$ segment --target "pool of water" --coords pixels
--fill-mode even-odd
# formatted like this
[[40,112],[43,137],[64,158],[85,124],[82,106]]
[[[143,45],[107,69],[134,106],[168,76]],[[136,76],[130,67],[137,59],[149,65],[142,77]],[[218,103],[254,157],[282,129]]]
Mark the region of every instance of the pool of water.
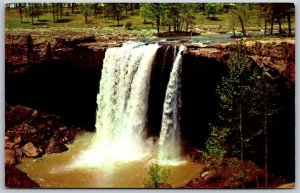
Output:
[[[115,163],[109,167],[105,166],[93,167],[79,166],[81,167],[71,167],[72,163],[88,148],[94,133],[85,133],[77,138],[73,144],[68,146],[69,151],[56,154],[47,154],[40,158],[33,159],[31,158],[24,158],[17,167],[28,174],[28,176],[45,188],[144,188],[144,180],[147,176],[147,171],[150,165],[153,160],[153,156],[147,156],[139,160],[129,162]],[[182,164],[175,166],[169,166],[171,171],[169,183],[171,184],[173,188],[183,186],[192,179],[198,176],[203,169],[203,165],[195,163],[188,159],[186,159]]]

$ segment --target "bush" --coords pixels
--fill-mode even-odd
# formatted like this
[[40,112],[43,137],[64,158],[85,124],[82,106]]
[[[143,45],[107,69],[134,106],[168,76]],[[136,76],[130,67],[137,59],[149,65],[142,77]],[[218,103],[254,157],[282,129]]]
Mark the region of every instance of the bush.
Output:
[[210,126],[212,130],[210,135],[205,144],[205,150],[203,153],[203,157],[205,162],[208,162],[217,167],[218,166],[223,162],[224,157],[227,152],[226,145],[226,140],[229,133],[230,132],[228,128],[218,128],[214,126],[210,125]]
[[165,183],[169,180],[170,176],[170,168],[166,166],[158,165],[160,164],[156,161],[150,165],[150,166],[147,172],[148,176],[148,177],[144,179],[144,187],[147,188],[158,188],[160,183]]
[[132,25],[132,22],[128,21],[127,23],[126,21],[125,28],[127,29],[131,29]]

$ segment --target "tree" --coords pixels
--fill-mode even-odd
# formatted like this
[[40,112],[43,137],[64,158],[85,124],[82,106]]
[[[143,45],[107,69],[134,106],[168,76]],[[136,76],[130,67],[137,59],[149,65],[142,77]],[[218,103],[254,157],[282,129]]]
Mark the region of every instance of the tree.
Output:
[[35,13],[36,16],[37,14],[38,20],[39,22],[40,20],[39,16],[41,15],[40,9],[42,8],[42,4],[40,3],[34,3]]
[[84,20],[86,24],[88,21],[88,17],[91,13],[92,4],[88,3],[82,3],[81,8],[83,14],[85,19]]
[[256,113],[257,113],[260,126],[262,129],[264,137],[264,159],[265,181],[265,187],[268,187],[268,147],[269,131],[268,133],[269,127],[269,123],[271,122],[272,118],[273,115],[279,112],[279,107],[277,103],[273,101],[275,97],[278,96],[278,92],[276,88],[276,84],[274,84],[267,74],[266,76],[265,69],[260,69],[260,73],[257,77],[256,89],[254,90],[255,98],[256,102],[255,102],[257,109]]
[[223,77],[221,82],[216,91],[220,108],[218,115],[218,119],[216,127],[220,130],[223,128],[229,128],[230,130],[228,137],[230,142],[228,145],[228,152],[234,155],[238,154],[242,163],[245,157],[244,153],[246,148],[249,148],[253,139],[257,136],[261,134],[261,129],[257,125],[257,109],[255,94],[257,87],[257,81],[258,73],[252,69],[253,67],[249,64],[250,60],[244,49],[244,43],[241,41],[228,61],[228,72],[227,76]]
[[185,23],[185,31],[189,32],[188,31],[191,24],[194,24],[194,19],[195,19],[194,15],[196,11],[197,5],[198,4],[190,3],[168,3],[170,4],[165,4],[163,18],[162,18],[164,22],[168,27],[170,33],[171,29],[172,25],[175,33],[176,32],[183,31],[184,25]]
[[52,13],[53,17],[53,21],[56,22],[58,21],[59,9],[59,4],[57,3],[51,3]]
[[20,19],[21,23],[23,23],[23,19],[24,7],[23,3],[18,3],[18,8],[17,6],[19,14],[20,15]]
[[106,3],[104,6],[104,10],[105,14],[113,17],[117,22],[117,26],[120,26],[120,22],[122,14],[122,12],[123,12],[125,8],[125,4],[123,3]]
[[249,58],[245,54],[243,48],[243,44],[239,44],[237,52],[229,59],[228,64],[228,76],[223,78],[221,84],[217,90],[217,95],[219,96],[221,109],[219,116],[223,125],[238,133],[239,138],[238,140],[240,145],[239,150],[241,163],[244,159],[244,129],[243,124],[244,115],[243,110],[246,104],[245,101],[248,94],[250,90],[248,86],[248,81],[246,64],[249,62]]
[[249,21],[248,20],[250,17],[253,9],[254,10],[256,6],[256,4],[254,3],[236,3],[234,4],[233,4],[230,10],[232,14],[233,15],[237,18],[241,26],[242,32],[245,37],[246,35],[246,26]]
[[291,33],[291,15],[293,12],[294,8],[294,4],[290,3],[282,3],[278,4],[274,3],[272,5],[272,10],[273,14],[272,15],[271,34],[273,33],[273,29],[274,21],[277,20],[278,25],[279,29],[280,30],[278,30],[280,34],[283,33],[282,28],[282,22],[286,16],[288,20],[289,33]]
[[215,18],[215,14],[219,13],[220,11],[223,7],[223,3],[205,3],[205,12],[207,15],[208,20],[211,17],[209,17],[211,13],[213,16],[213,18]]
[[223,162],[224,158],[227,153],[228,149],[227,146],[228,142],[227,140],[230,130],[229,128],[221,127],[217,127],[210,124],[211,133],[205,143],[205,148],[203,152],[203,157],[206,162],[209,162],[216,168]]
[[170,169],[166,166],[158,165],[160,164],[156,161],[154,161],[150,166],[148,172],[147,170],[148,177],[144,179],[144,187],[147,188],[158,188],[161,183],[165,183],[169,180],[170,176]]
[[165,4],[161,3],[141,3],[140,6],[140,13],[143,18],[148,19],[154,20],[156,22],[157,30],[157,34],[161,33],[160,32],[161,19],[163,18],[166,10]]

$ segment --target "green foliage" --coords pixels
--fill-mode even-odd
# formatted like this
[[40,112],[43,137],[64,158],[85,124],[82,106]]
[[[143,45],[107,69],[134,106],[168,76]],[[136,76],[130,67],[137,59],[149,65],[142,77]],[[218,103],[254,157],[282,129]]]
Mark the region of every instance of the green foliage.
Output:
[[132,23],[133,22],[130,21],[126,22],[125,27],[126,29],[130,29],[132,27]]
[[212,125],[210,125],[211,131],[210,135],[205,144],[205,149],[203,152],[203,157],[205,162],[209,162],[210,163],[216,167],[220,165],[222,163],[225,156],[227,152],[227,147],[226,149],[227,143],[227,137],[229,134],[230,130],[227,128],[221,128],[223,127],[218,128]]
[[223,3],[205,3],[205,12],[207,15],[207,17],[208,19],[211,14],[213,15],[213,18],[215,18],[215,14],[219,13],[222,9],[223,7]]
[[228,61],[228,72],[227,76],[223,77],[221,82],[216,91],[219,101],[220,108],[218,114],[218,120],[215,126],[211,126],[211,132],[210,136],[206,142],[206,149],[204,155],[205,159],[209,158],[212,163],[220,164],[226,155],[235,156],[239,155],[242,163],[245,156],[245,152],[256,151],[256,143],[259,136],[264,136],[265,151],[267,155],[268,128],[271,121],[271,116],[278,111],[276,107],[276,102],[273,101],[277,94],[275,85],[269,80],[265,69],[261,69],[255,65],[251,65],[249,58],[244,48],[244,42],[242,41],[237,45],[233,55],[232,55]]
[[254,3],[235,3],[230,10],[231,16],[231,25],[234,25],[239,22],[242,30],[243,35],[246,36],[246,26],[249,25],[250,21],[249,18],[251,18],[251,15],[256,8],[256,4]]
[[91,6],[94,6],[90,3],[82,3],[81,6],[81,11],[83,14],[85,19],[85,23],[87,23],[88,19],[88,15],[89,17],[92,13],[92,9],[93,7]]
[[257,78],[257,73],[251,69],[251,67],[249,64],[249,58],[244,49],[244,43],[241,39],[241,42],[237,46],[236,52],[232,55],[228,61],[228,74],[225,78],[224,76],[221,83],[217,88],[216,92],[219,99],[220,109],[218,116],[219,120],[218,123],[218,127],[230,128],[230,143],[227,148],[230,149],[230,153],[234,154],[239,153],[242,162],[244,158],[244,152],[248,142],[258,133],[260,133],[261,129],[251,124],[256,123],[254,113],[256,107],[255,102],[255,94]]
[[169,180],[170,176],[170,168],[166,166],[158,165],[160,164],[156,161],[154,161],[150,166],[147,172],[148,176],[148,177],[144,179],[144,187],[147,188],[158,188],[159,184],[161,183],[165,183]]
[[157,28],[157,32],[159,35],[160,31],[161,20],[164,16],[165,12],[166,9],[165,4],[161,3],[144,3],[140,4],[140,12],[141,16],[145,19],[148,19],[153,20],[156,24]]

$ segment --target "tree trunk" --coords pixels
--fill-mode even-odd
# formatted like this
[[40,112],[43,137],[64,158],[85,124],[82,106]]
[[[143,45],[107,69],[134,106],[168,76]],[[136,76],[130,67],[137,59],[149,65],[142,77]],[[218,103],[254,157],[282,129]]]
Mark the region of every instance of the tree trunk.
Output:
[[31,5],[31,14],[32,22],[32,26],[34,23],[34,16],[33,5]]
[[280,15],[277,20],[278,20],[279,30],[279,34],[283,34],[282,33],[281,20]]
[[39,8],[37,6],[37,13],[38,21],[40,21],[39,14]]
[[156,18],[157,30],[157,34],[160,34],[160,29],[159,31],[160,23],[160,17],[158,17]]
[[289,10],[288,13],[287,17],[288,23],[288,33],[291,34],[291,15]]
[[241,16],[239,14],[238,16],[242,30],[243,36],[246,36],[246,30],[244,24],[244,22]]
[[267,18],[265,16],[264,21],[264,33],[266,36],[267,28]]
[[19,11],[20,15],[21,23],[23,23],[23,13],[22,6],[20,6]]
[[272,36],[273,32],[273,28],[275,15],[274,10],[272,15],[271,22],[271,28],[270,33]]
[[186,32],[188,32],[189,24],[187,20],[186,23]]
[[60,18],[62,18],[63,12],[63,3],[60,3]]
[[71,8],[72,10],[72,14],[74,14],[75,3],[72,3],[71,7],[72,6]]
[[89,15],[85,14],[85,23],[87,23],[88,16]]
[[97,17],[97,8],[98,4],[96,2],[94,5],[94,16]]
[[240,159],[243,164],[244,156],[244,152],[243,154],[244,150],[243,134],[242,121],[242,102],[243,98],[242,93],[240,97],[241,101],[240,99],[239,112],[239,124],[240,140]]
[[53,17],[53,21],[56,22],[55,17],[55,11],[54,4],[52,8],[54,9],[52,9]]
[[119,21],[120,19],[120,13],[118,11],[117,16],[117,23],[119,27],[120,25]]
[[235,26],[233,26],[233,37],[235,38],[236,37],[235,30]]

